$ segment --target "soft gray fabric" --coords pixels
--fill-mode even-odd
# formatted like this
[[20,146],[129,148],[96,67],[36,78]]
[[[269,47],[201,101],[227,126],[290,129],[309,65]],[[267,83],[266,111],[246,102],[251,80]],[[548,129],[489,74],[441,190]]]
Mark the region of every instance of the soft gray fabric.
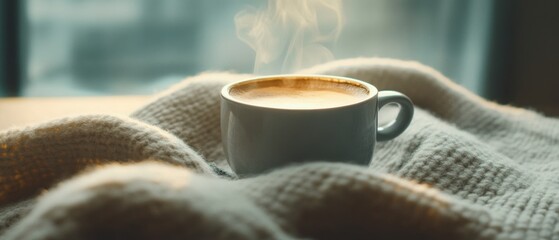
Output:
[[416,103],[416,114],[408,130],[394,140],[378,144],[370,167],[318,162],[285,168],[253,178],[234,180],[221,149],[219,125],[219,90],[226,83],[248,77],[244,75],[222,73],[204,74],[191,78],[160,94],[129,117],[119,116],[81,116],[62,119],[24,128],[0,132],[0,225],[4,239],[295,239],[300,238],[323,239],[423,238],[438,239],[559,239],[559,121],[530,111],[491,103],[456,85],[434,70],[413,62],[383,59],[349,59],[322,65],[302,72],[353,77],[372,83],[379,88],[402,91]]

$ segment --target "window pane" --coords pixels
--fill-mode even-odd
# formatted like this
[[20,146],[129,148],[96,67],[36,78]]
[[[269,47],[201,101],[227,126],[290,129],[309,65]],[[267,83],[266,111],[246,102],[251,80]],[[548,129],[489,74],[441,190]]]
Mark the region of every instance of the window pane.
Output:
[[[186,76],[204,71],[225,70],[247,73],[253,72],[254,52],[235,36],[234,15],[248,5],[260,7],[267,2],[260,0],[203,0],[27,0],[27,11],[29,32],[26,80],[23,93],[30,96],[69,95],[147,94],[162,89]],[[343,0],[345,24],[338,41],[333,50],[337,58],[372,56],[400,58],[420,61],[436,68],[461,83],[478,92],[483,90],[480,84],[484,75],[485,57],[490,21],[491,1],[479,0],[466,1],[454,0]]]

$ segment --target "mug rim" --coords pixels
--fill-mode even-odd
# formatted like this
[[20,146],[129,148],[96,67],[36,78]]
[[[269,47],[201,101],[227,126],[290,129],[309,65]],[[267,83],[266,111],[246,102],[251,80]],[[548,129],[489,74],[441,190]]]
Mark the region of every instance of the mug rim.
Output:
[[[256,108],[290,111],[312,111],[334,109],[345,108],[361,104],[368,101],[378,95],[378,89],[373,85],[363,81],[353,78],[329,75],[307,74],[280,74],[278,75],[268,75],[250,78],[227,84],[221,90],[221,97],[226,100],[237,104],[249,107]],[[350,104],[330,107],[310,108],[286,108],[267,106],[257,105],[238,100],[231,96],[230,91],[236,86],[253,82],[269,80],[280,78],[296,78],[298,77],[302,77],[322,79],[339,80],[343,82],[350,82],[359,85],[368,91],[367,95],[365,98]]]

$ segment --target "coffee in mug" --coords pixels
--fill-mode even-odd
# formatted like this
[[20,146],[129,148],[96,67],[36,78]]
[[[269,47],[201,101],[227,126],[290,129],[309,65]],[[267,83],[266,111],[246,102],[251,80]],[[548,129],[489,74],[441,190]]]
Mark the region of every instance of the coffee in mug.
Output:
[[[245,80],[226,85],[221,92],[221,127],[223,147],[230,166],[237,175],[244,177],[256,175],[289,165],[319,161],[348,163],[362,165],[368,165],[372,159],[376,142],[389,140],[401,134],[410,123],[413,116],[413,105],[410,99],[396,91],[379,91],[372,85],[355,79],[333,76],[309,75],[276,75]],[[399,104],[400,111],[394,122],[389,126],[378,127],[378,112],[381,107],[392,103]]]
[[230,96],[236,100],[247,104],[264,107],[284,109],[317,109],[337,107],[356,103],[366,98],[368,94],[368,90],[358,85],[351,84],[346,82],[325,81],[312,78],[306,78],[302,77],[295,80],[275,79],[251,83],[240,84],[229,91]]

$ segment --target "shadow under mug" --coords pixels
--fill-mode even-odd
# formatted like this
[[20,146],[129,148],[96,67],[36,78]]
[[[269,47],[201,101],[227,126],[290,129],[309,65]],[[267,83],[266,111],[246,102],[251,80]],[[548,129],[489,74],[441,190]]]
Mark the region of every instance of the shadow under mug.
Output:
[[[223,87],[221,93],[221,130],[223,146],[228,162],[233,170],[238,176],[245,177],[256,175],[289,165],[317,161],[350,163],[361,165],[369,165],[372,159],[376,142],[390,140],[401,134],[409,125],[413,116],[414,110],[411,100],[401,93],[394,91],[379,91],[371,84],[355,79],[333,76],[311,75],[276,75],[255,78],[232,83]],[[349,84],[363,88],[368,96],[354,103],[340,106],[310,109],[295,109],[274,107],[251,104],[241,100],[232,95],[231,91],[240,86],[258,87],[267,81],[277,81],[279,78],[284,82],[306,80],[335,82],[341,84]],[[379,109],[388,104],[397,104],[401,108],[395,120],[387,126],[378,127],[378,115]]]

